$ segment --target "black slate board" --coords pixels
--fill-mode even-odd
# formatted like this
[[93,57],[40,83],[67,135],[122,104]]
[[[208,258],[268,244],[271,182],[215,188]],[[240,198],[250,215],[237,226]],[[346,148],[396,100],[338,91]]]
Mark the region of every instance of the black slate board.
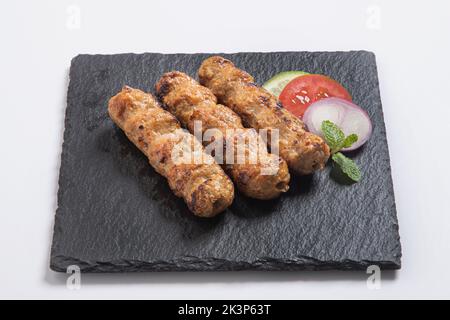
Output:
[[233,204],[227,211],[213,219],[197,219],[188,210],[183,201],[172,194],[165,180],[150,167],[147,160],[112,122],[107,115],[107,100],[125,85],[153,92],[155,83],[163,73],[172,70],[180,70],[195,77],[200,62],[211,54],[158,54],[80,55],[73,59],[71,66],[59,184],[58,200],[50,265],[51,269],[64,272],[69,265],[76,264],[85,272],[173,271],[190,270],[234,270],[363,269],[372,264],[388,269],[400,269],[401,250],[386,135],[378,84],[375,56],[371,52],[355,51],[351,52],[297,52],[224,54],[238,66],[253,75],[259,85],[279,71],[296,70],[326,74],[342,83],[352,95],[355,102],[367,110],[374,125],[373,135],[370,141],[352,156],[362,169],[363,177],[362,182],[349,186],[341,185],[329,177],[331,168],[311,176],[292,179],[290,191],[279,199],[267,202],[248,199],[238,194]]

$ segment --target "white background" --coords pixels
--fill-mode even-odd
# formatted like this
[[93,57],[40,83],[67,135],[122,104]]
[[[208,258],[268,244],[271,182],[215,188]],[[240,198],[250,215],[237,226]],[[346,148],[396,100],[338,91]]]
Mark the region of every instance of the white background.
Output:
[[[167,1],[56,1],[4,1],[0,13],[0,117],[1,150],[0,165],[0,298],[256,298],[278,299],[330,298],[450,298],[450,211],[448,207],[450,195],[450,177],[448,165],[450,134],[450,79],[450,6],[448,1],[272,1],[181,1],[174,3]],[[381,290],[368,290],[365,272],[297,272],[159,273],[116,275],[83,275],[80,291],[68,290],[65,285],[66,275],[48,271],[49,253],[55,208],[67,84],[67,73],[71,58],[80,53],[162,52],[167,53],[308,50],[345,50],[366,49],[376,52],[378,65],[382,98],[388,135],[403,252],[403,268],[398,272],[382,274]],[[81,18],[77,26],[77,9]]]

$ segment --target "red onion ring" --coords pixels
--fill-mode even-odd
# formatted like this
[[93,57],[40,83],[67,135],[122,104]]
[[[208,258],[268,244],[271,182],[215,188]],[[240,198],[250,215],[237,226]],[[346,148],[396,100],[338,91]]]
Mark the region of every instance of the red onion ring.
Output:
[[309,106],[303,116],[303,120],[308,128],[309,131],[318,135],[322,136],[321,125],[324,120],[330,120],[343,130],[346,136],[352,134],[357,134],[358,139],[351,147],[342,149],[341,151],[350,151],[358,148],[368,141],[372,133],[373,128],[370,118],[365,110],[353,103],[339,98],[324,98],[313,103]]

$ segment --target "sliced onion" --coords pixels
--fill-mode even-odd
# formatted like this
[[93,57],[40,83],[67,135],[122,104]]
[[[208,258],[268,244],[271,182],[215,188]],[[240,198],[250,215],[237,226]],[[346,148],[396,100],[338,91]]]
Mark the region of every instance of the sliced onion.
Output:
[[303,117],[303,120],[310,131],[318,135],[322,136],[321,125],[324,120],[330,120],[343,130],[346,136],[354,133],[358,135],[358,140],[349,148],[342,149],[342,151],[349,151],[357,149],[365,143],[370,137],[372,133],[372,124],[366,111],[360,107],[348,101],[338,98],[325,98],[311,104],[307,109]]

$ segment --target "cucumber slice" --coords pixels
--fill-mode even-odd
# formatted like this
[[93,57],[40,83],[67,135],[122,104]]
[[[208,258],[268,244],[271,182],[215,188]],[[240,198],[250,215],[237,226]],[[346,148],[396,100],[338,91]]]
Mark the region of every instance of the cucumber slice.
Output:
[[273,94],[278,98],[280,94],[286,85],[292,80],[300,76],[310,74],[302,71],[286,71],[277,74],[263,84],[263,88],[264,88]]

